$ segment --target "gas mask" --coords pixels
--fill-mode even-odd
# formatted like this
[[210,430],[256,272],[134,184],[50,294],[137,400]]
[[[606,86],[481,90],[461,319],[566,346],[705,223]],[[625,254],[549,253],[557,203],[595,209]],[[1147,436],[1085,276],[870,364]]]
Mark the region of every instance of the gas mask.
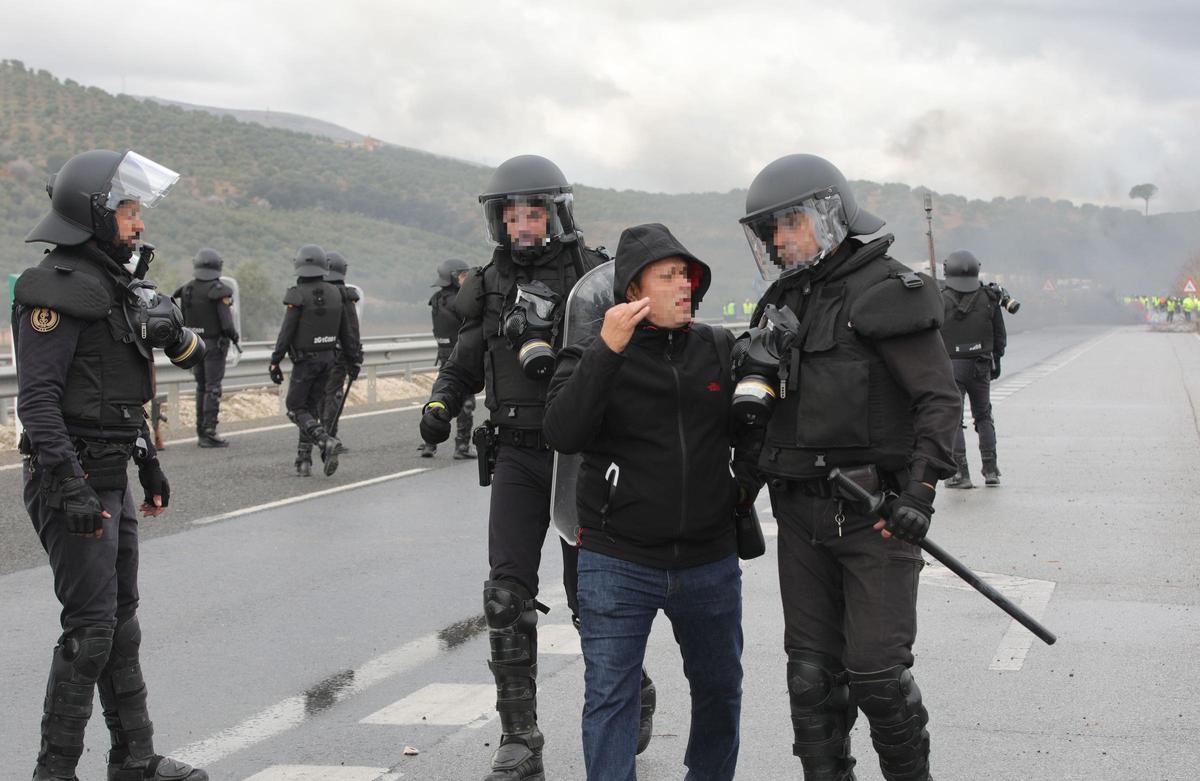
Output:
[[205,351],[204,343],[192,330],[184,326],[182,313],[171,299],[158,293],[154,284],[143,280],[134,279],[127,286],[126,318],[140,351],[148,359],[152,359],[152,349],[161,348],[173,364],[183,369],[191,369],[203,359]]
[[749,331],[749,344],[735,362],[734,373],[737,380],[732,402],[732,411],[735,418],[746,425],[754,427],[765,425],[771,414],[777,399],[786,397],[788,378],[791,373],[790,356],[799,334],[800,323],[788,306],[779,309],[772,305],[766,305],[760,324]]
[[542,282],[518,283],[514,302],[502,318],[501,329],[510,346],[517,354],[523,372],[531,379],[546,379],[553,370],[555,354],[552,344],[559,319],[561,297]]

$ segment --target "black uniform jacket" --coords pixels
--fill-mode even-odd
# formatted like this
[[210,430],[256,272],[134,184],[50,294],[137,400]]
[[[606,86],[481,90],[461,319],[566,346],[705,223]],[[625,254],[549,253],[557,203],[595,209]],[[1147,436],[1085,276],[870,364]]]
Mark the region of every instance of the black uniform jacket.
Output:
[[[612,352],[598,335],[561,351],[548,394],[544,431],[547,439],[559,452],[583,452],[577,492],[582,547],[628,561],[666,569],[692,567],[718,560],[736,552],[733,513],[738,491],[730,470],[732,440],[729,410],[733,393],[728,362],[733,336],[722,329],[698,325],[676,330],[661,330],[643,322],[622,354]],[[692,257],[664,228],[635,243],[623,240],[616,259],[615,299],[621,302],[629,282],[650,262],[674,255]],[[619,469],[615,487],[606,476]],[[725,342],[718,351],[715,339]]]

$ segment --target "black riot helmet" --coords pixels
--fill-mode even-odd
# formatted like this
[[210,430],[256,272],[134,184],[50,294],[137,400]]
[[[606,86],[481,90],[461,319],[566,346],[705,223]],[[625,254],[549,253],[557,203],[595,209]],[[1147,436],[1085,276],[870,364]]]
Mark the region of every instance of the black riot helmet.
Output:
[[[845,177],[837,167],[823,158],[808,154],[794,154],[777,159],[766,167],[755,177],[747,193],[745,215],[741,220],[762,277],[770,281],[812,265],[829,255],[848,236],[873,234],[883,227],[884,221],[858,205]],[[809,226],[815,243],[777,244],[776,226]]]
[[[494,172],[484,192],[479,196],[490,238],[494,243],[512,250],[516,253],[539,252],[564,231],[559,215],[560,206],[569,212],[572,188],[559,167],[548,159],[537,155],[521,155],[505,161]],[[506,223],[506,210],[509,220],[532,216],[529,233],[516,241],[511,240]],[[544,227],[539,223],[542,213],[545,217]]]
[[307,244],[300,247],[293,260],[296,276],[301,277],[324,277],[329,268],[328,256],[320,246],[313,244]]
[[455,258],[450,258],[440,262],[437,268],[437,278],[434,287],[458,287],[458,275],[464,271],[468,271],[470,267],[465,261]]
[[979,288],[980,284],[979,278],[981,263],[972,253],[966,250],[958,250],[949,254],[943,262],[946,286],[953,290],[964,292],[971,292]]
[[26,242],[44,242],[66,246],[79,245],[94,237],[103,241],[112,241],[117,233],[114,212],[119,204],[126,201],[136,201],[148,208],[157,204],[180,175],[132,151],[121,153],[108,150],[92,150],[74,156],[65,163],[60,171],[50,176],[46,188],[52,204],[51,210],[26,237]]
[[344,282],[346,278],[346,274],[348,270],[348,264],[345,258],[339,253],[335,251],[331,251],[326,254],[328,265],[328,270],[325,275],[326,281],[333,282]]
[[220,277],[223,266],[223,260],[216,250],[209,248],[202,248],[193,259],[194,279],[201,281],[215,280]]

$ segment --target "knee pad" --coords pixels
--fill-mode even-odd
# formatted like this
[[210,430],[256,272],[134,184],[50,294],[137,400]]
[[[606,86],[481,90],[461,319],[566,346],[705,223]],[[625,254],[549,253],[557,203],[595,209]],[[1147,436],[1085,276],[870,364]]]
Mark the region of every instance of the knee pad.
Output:
[[802,650],[790,650],[788,654],[787,681],[795,740],[793,751],[796,756],[849,757],[849,734],[857,714],[851,702],[846,672],[838,660],[825,654]]
[[82,683],[93,683],[99,678],[107,663],[113,647],[114,632],[110,627],[96,626],[87,626],[72,629],[65,632],[60,639],[58,647],[58,656],[69,665],[72,680]]
[[515,581],[489,581],[485,583],[483,593],[485,618],[490,629],[503,629],[511,627],[524,631],[534,628],[537,622],[536,602],[525,588]]
[[286,411],[287,418],[294,424],[299,425],[298,420],[298,411],[290,409]]
[[922,702],[921,693],[909,669],[901,665],[880,671],[869,673],[849,672],[849,682],[853,701],[870,722],[872,740],[880,757],[881,766],[887,778],[908,779],[924,779],[929,751],[928,714]]

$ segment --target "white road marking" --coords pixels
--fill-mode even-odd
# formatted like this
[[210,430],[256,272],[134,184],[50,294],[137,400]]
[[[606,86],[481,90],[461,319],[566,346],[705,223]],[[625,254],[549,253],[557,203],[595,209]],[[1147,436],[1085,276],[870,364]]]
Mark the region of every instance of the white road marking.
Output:
[[244,780],[246,781],[377,781],[388,772],[386,768],[338,766],[290,765],[274,765]]
[[580,638],[578,630],[571,624],[549,624],[538,626],[537,633],[538,654],[575,655],[582,655]]
[[434,683],[426,686],[398,701],[362,719],[360,723],[378,725],[414,725],[427,724],[434,725],[465,726],[477,721],[488,720],[494,710],[497,689],[491,684],[458,684]]
[[[1002,574],[978,572],[979,576],[1020,606],[1035,619],[1042,619],[1056,586],[1056,582]],[[1021,671],[1035,636],[1013,619],[1009,625],[989,666],[990,671]],[[922,582],[934,586],[964,591],[976,591],[945,567],[932,562],[926,566],[921,575]]]
[[334,487],[244,508],[217,515],[197,519],[191,522],[194,525],[205,525],[254,513],[278,508],[317,498],[402,478],[428,471],[428,468],[415,468]]

